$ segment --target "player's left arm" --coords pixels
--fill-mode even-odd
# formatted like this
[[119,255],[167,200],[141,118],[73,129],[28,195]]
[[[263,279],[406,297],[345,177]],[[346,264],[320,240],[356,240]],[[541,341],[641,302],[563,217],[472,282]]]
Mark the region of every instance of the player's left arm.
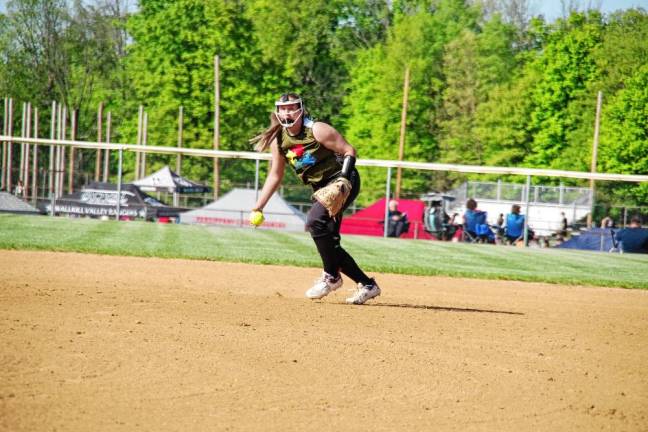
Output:
[[334,127],[322,122],[315,122],[312,129],[314,138],[323,145],[334,152],[343,156],[349,156],[356,157],[356,151]]

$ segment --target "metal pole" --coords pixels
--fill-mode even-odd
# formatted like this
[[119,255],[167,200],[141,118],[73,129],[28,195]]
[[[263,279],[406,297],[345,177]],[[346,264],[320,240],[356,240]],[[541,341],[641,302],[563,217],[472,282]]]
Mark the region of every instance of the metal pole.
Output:
[[[2,145],[2,157],[0,179],[0,191],[5,189],[6,176],[7,164],[7,142],[3,140]],[[7,136],[7,128],[8,106],[8,98],[5,96],[4,101],[3,132],[3,135]]]
[[259,175],[260,163],[259,159],[256,159],[255,162],[255,199],[258,200],[259,188]]
[[[59,171],[60,165],[60,154],[61,146],[55,146],[55,153],[56,155],[54,163],[54,194],[57,199],[60,192],[60,175]],[[56,136],[58,140],[62,139],[61,133],[62,115],[62,106],[59,102],[57,105],[57,123]]]
[[[402,161],[404,156],[404,150],[406,129],[406,125],[408,105],[409,82],[410,78],[410,67],[408,64],[405,71],[403,93],[403,97],[401,121],[399,148],[399,154],[398,152],[399,161]],[[402,168],[398,166],[397,171],[395,198],[397,199],[400,197],[402,177]]]
[[[220,112],[219,108],[220,104],[220,59],[218,54],[214,58],[214,134],[214,149],[219,151],[220,145]],[[216,156],[214,159],[213,169],[214,193],[214,199],[218,199],[220,184],[220,179],[219,160]]]
[[[54,146],[50,144],[49,148],[48,179],[48,190],[50,197],[54,192]],[[56,102],[52,101],[51,117],[50,134],[50,139],[53,140],[55,139],[56,110],[57,112]]]
[[388,227],[389,203],[391,192],[391,176],[392,168],[388,167],[387,173],[386,190],[385,214],[384,221],[384,237],[387,237],[388,231]]
[[[102,182],[109,182],[109,172],[110,150],[105,148],[104,153],[104,158],[103,177]],[[106,125],[106,137],[105,142],[110,144],[111,140],[111,114],[110,110],[107,114]]]
[[[34,143],[33,163],[32,170],[32,203],[35,208],[37,203],[38,189],[37,177],[38,175],[38,153],[39,145]],[[34,108],[34,125],[33,134],[34,138],[38,138],[39,129],[38,126],[39,121],[38,108]]]
[[[70,149],[70,156],[68,174],[68,193],[74,193],[74,170],[75,154],[76,152],[75,147],[71,146]],[[76,140],[77,130],[77,120],[78,110],[73,110],[71,117],[71,140],[74,141]],[[78,150],[81,151],[81,149]]]
[[[102,138],[103,130],[102,132],[103,120],[103,102],[100,102],[98,106],[97,119],[97,142],[100,143],[102,142]],[[101,149],[97,149],[96,155],[95,166],[95,181],[100,181],[101,165],[102,153]]]
[[[65,175],[65,167],[67,147],[65,146],[60,146],[61,155],[59,171],[60,175],[59,179],[60,183],[59,190],[59,197],[63,195],[64,191]],[[61,137],[62,141],[67,139],[67,106],[63,106],[62,115]]]
[[[183,110],[183,106],[180,106],[178,116],[178,128],[177,147],[180,149],[183,145]],[[182,156],[179,152],[176,156],[176,174],[181,175]],[[179,204],[179,197],[178,193],[174,189],[173,198],[173,205],[177,207]]]
[[[22,185],[24,190],[24,182],[25,146],[26,145],[24,142],[20,144],[20,154],[19,171],[18,180]],[[26,116],[27,104],[23,101],[22,107],[21,130],[21,137],[26,137],[26,131],[25,133],[26,125]]]
[[[143,116],[142,140],[142,146],[146,146],[148,142],[148,114],[145,110]],[[147,155],[144,151],[141,156],[141,171],[140,178],[146,177],[146,159]]]
[[[12,172],[13,142],[9,141],[8,145],[7,160],[8,161],[7,178],[6,187],[7,185],[7,191],[11,192],[12,186]],[[13,99],[9,97],[8,130],[8,135],[13,137]]]
[[120,219],[120,204],[121,200],[122,178],[122,173],[123,153],[123,149],[119,147],[118,154],[118,165],[117,192],[116,215],[116,220],[119,221]]
[[[183,116],[183,106],[179,106],[178,123],[178,128],[177,147],[182,149],[183,145],[183,121],[184,123]],[[182,156],[179,152],[176,157],[176,173],[181,176]]]
[[525,201],[526,207],[525,211],[525,215],[523,231],[524,237],[523,239],[525,247],[528,246],[528,235],[529,215],[530,197],[531,176],[527,176],[526,188]]
[[[139,104],[138,113],[138,122],[137,137],[136,144],[141,146],[142,140],[142,134],[143,112],[143,106]],[[139,179],[140,167],[140,162],[141,156],[139,151],[136,152],[135,167],[134,171],[135,179],[137,180]]]
[[[597,155],[599,139],[599,133],[600,119],[602,100],[602,93],[600,90],[597,95],[596,115],[595,122],[592,153],[591,172],[594,173],[597,171]],[[587,227],[589,230],[592,226],[592,221],[595,204],[595,182],[592,178],[590,181],[590,212],[587,217]]]
[[[28,199],[29,195],[30,184],[30,173],[29,169],[30,155],[30,144],[25,142],[25,157],[24,174],[23,195],[24,199]],[[25,137],[31,137],[31,126],[32,108],[31,103],[27,103],[27,109],[25,131]]]

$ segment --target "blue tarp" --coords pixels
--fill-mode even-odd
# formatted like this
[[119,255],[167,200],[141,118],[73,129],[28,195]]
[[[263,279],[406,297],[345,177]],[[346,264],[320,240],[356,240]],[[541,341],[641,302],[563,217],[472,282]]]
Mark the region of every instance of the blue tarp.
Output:
[[556,247],[560,248],[601,251],[607,252],[613,248],[613,242],[611,229],[593,228],[589,230],[581,232],[580,235],[575,235]]

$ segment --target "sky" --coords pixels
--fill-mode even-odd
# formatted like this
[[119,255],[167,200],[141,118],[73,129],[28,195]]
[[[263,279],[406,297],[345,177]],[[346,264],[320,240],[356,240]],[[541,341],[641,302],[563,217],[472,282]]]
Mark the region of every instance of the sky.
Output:
[[[579,10],[586,9],[589,4],[595,8],[600,8],[602,12],[607,13],[622,9],[626,9],[634,7],[641,7],[648,10],[648,0],[562,0],[531,0],[531,15],[543,14],[547,21],[552,21],[563,16],[562,3],[568,4],[575,3],[579,5]],[[0,0],[0,13],[5,12],[8,0]]]
[[[604,13],[609,13],[614,11],[638,7],[648,10],[648,0],[579,0],[570,2],[578,4],[578,10],[587,9],[590,4],[594,9],[599,9]],[[547,21],[552,21],[563,16],[562,7],[562,3],[569,4],[570,0],[565,0],[561,2],[561,0],[531,0],[531,11],[532,15],[542,14]]]

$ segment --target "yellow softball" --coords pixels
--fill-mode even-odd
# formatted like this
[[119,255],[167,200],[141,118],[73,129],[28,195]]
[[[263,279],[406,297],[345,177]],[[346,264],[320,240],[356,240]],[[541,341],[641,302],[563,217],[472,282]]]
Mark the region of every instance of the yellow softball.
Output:
[[264,221],[264,216],[262,212],[260,211],[252,211],[250,214],[249,218],[250,224],[256,227],[260,226]]

